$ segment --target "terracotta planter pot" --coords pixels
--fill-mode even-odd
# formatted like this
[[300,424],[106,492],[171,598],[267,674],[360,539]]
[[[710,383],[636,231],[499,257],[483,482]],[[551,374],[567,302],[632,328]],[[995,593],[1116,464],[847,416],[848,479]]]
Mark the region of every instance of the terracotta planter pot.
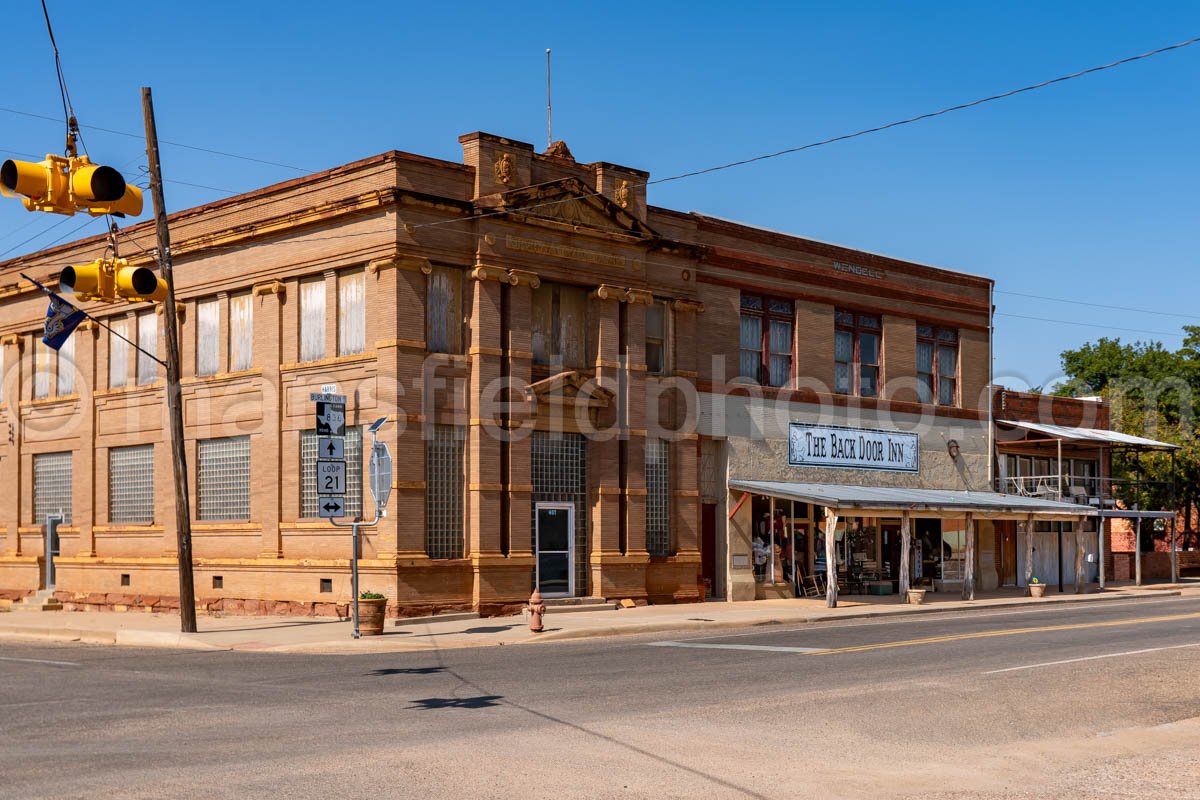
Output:
[[1046,584],[1030,584],[1029,587],[1030,593],[1033,598],[1043,598],[1046,590]]
[[379,599],[358,599],[359,617],[359,631],[361,636],[382,635],[384,626],[386,603],[386,598]]
[[923,603],[927,589],[909,589],[907,592],[907,600],[909,604],[919,605]]

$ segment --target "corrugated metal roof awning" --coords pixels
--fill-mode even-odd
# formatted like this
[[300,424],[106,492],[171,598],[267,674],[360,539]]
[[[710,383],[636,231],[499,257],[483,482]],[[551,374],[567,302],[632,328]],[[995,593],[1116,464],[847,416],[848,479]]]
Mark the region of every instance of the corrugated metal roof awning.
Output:
[[1081,428],[1020,421],[997,420],[998,424],[1011,426],[1043,434],[1058,439],[1109,444],[1114,446],[1137,447],[1152,449],[1179,449],[1178,445],[1103,429]]
[[789,499],[842,510],[886,511],[975,512],[993,517],[1021,519],[1030,514],[1041,517],[1089,517],[1098,515],[1096,509],[1077,504],[1016,495],[1006,495],[988,491],[968,491],[768,481],[730,479],[728,485],[732,489]]

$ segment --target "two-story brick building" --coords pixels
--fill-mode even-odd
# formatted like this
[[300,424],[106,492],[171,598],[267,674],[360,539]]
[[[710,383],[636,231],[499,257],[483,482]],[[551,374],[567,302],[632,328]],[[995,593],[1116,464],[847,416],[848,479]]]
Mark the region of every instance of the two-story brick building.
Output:
[[[182,332],[183,384],[198,598],[226,611],[333,613],[350,598],[346,532],[318,518],[312,391],[332,382],[348,397],[349,511],[370,516],[370,498],[363,500],[363,425],[382,415],[395,466],[390,514],[366,534],[361,585],[386,593],[393,614],[468,607],[487,614],[517,607],[537,584],[544,594],[660,602],[697,600],[703,591],[732,600],[796,592],[825,556],[817,541],[827,523],[845,570],[874,563],[876,583],[897,580],[903,529],[914,536],[915,579],[961,584],[972,532],[1000,518],[1076,518],[1087,509],[993,493],[990,360],[991,281],[705,216],[647,206],[647,172],[604,162],[579,163],[560,142],[543,154],[520,142],[477,132],[462,137],[463,164],[392,152],[171,215]],[[0,511],[0,592],[25,595],[44,584],[43,524],[50,513],[65,516],[56,568],[58,596],[71,605],[169,607],[176,602],[175,535],[161,368],[108,331],[88,322],[57,354],[39,341],[46,300],[16,273],[50,281],[64,267],[98,258],[107,242],[97,236],[0,263],[0,347],[3,365],[0,477],[18,499]],[[87,305],[88,310],[138,346],[161,353],[159,307]],[[131,263],[152,263],[153,227],[143,223],[124,229],[118,244]]]

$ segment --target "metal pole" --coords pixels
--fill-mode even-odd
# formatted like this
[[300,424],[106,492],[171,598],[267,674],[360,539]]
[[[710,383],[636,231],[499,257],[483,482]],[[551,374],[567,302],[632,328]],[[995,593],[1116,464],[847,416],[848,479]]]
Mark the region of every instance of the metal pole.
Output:
[[352,525],[352,557],[351,561],[352,575],[353,632],[352,636],[356,639],[360,638],[359,623],[359,589],[358,570],[359,548],[359,526],[357,522]]
[[[1105,554],[1104,549],[1105,544],[1104,527],[1105,518],[1102,507],[1098,517],[1098,554],[1099,566],[1098,578],[1099,588],[1102,592],[1105,588],[1106,578]],[[1104,502],[1101,497],[1101,504]]]
[[1174,583],[1178,581],[1177,562],[1177,554],[1175,526],[1175,517],[1171,516],[1169,523],[1169,530],[1171,541],[1170,557],[1171,563],[1171,582]]
[[169,233],[162,183],[158,142],[150,87],[141,88],[151,193],[155,209],[158,263],[168,290],[164,308],[164,334],[166,342],[166,390],[174,479],[181,631],[195,633],[197,628],[193,575],[188,484],[180,383],[179,337]]

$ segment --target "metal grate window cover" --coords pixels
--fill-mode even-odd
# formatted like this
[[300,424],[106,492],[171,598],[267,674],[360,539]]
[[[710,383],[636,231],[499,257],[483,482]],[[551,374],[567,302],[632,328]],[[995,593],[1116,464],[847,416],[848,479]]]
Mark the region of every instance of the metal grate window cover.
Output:
[[464,455],[466,430],[464,426],[434,424],[432,437],[426,441],[426,551],[431,558],[462,558],[464,554],[463,498],[464,482]]
[[250,517],[250,440],[248,436],[239,436],[198,441],[197,520],[239,520],[248,521]]
[[109,448],[109,523],[128,523],[151,524],[154,520],[154,445],[140,445]]
[[646,461],[645,472],[647,492],[646,519],[646,541],[649,554],[655,556],[669,556],[670,538],[670,499],[669,442],[649,438],[646,442]]
[[588,594],[588,548],[587,543],[588,515],[586,467],[587,443],[582,434],[541,431],[534,431],[531,438],[532,476],[534,511],[531,520],[531,532],[536,527],[536,502],[571,502],[575,507],[575,594],[580,596]]
[[33,490],[34,524],[43,525],[48,515],[62,513],[64,525],[72,525],[72,452],[60,452],[55,453],[35,454],[33,458]]
[[[346,491],[344,503],[346,517],[354,518],[362,515],[363,489],[362,428],[347,426],[345,430],[344,453],[346,464]],[[316,463],[318,459],[318,437],[314,429],[301,431],[300,451],[301,463],[301,505],[300,514],[302,518],[319,518],[319,498],[316,482]]]

